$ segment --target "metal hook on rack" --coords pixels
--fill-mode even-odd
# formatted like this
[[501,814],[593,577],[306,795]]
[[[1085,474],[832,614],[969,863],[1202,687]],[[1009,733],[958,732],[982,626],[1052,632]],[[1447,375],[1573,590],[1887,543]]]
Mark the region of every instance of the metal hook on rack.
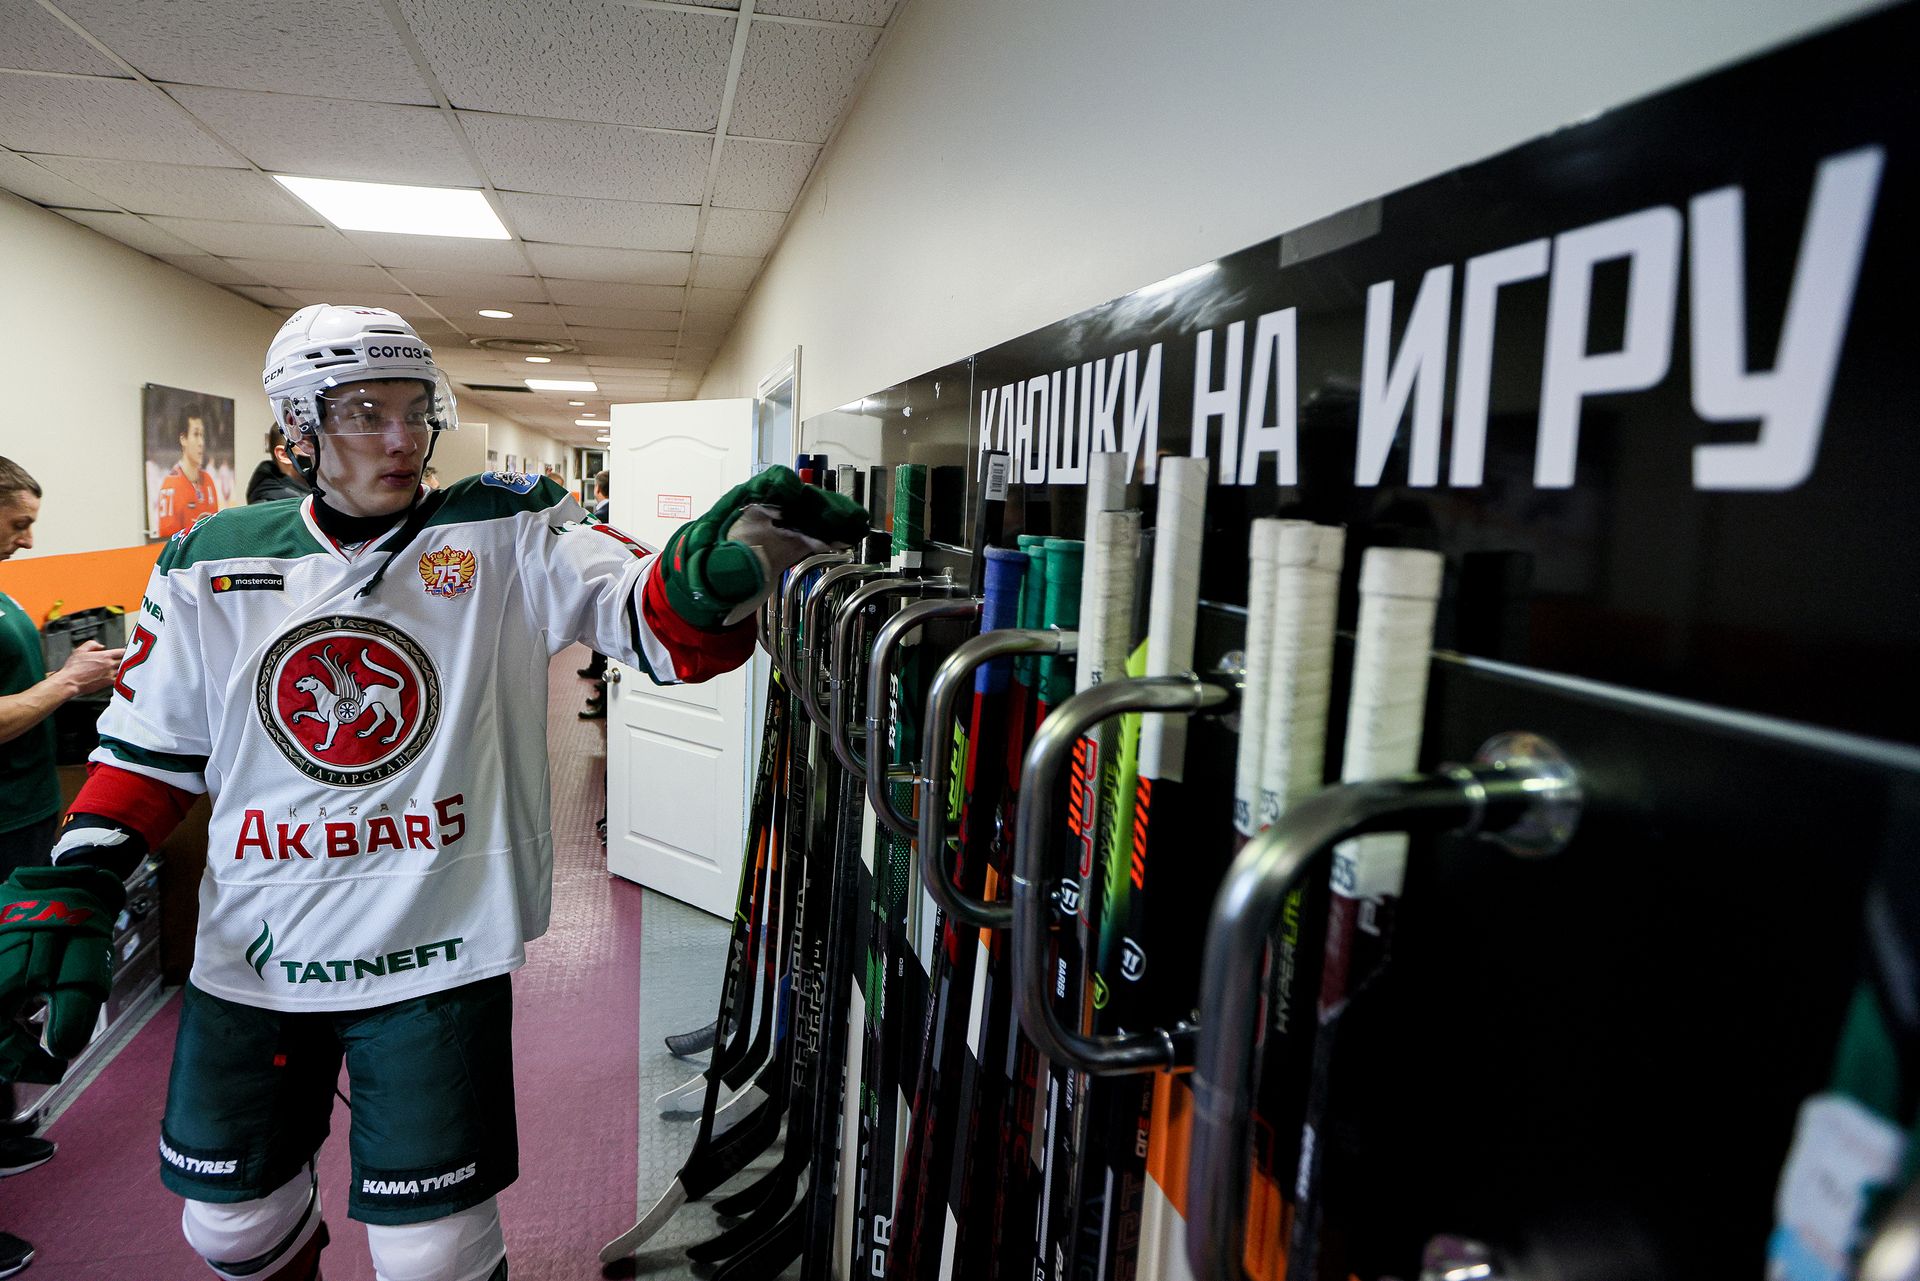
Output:
[[930,684],[922,735],[918,840],[923,885],[944,913],[971,928],[1006,929],[1014,920],[1010,903],[981,901],[965,895],[954,882],[949,862],[945,795],[951,783],[949,751],[957,702],[972,683],[977,668],[995,659],[1023,655],[1071,655],[1078,650],[1078,635],[1075,631],[1006,628],[986,632],[965,641],[944,660]]
[[853,590],[838,607],[834,620],[829,658],[829,714],[827,718],[831,748],[843,767],[864,781],[868,773],[867,759],[852,745],[848,711],[853,696],[847,689],[853,683],[847,673],[855,638],[868,606],[887,596],[918,594],[926,585],[926,580],[895,576],[871,580]]
[[826,611],[834,605],[834,598],[847,587],[892,572],[884,563],[855,563],[833,567],[823,572],[807,592],[801,606],[801,638],[797,665],[789,683],[798,694],[807,712],[816,725],[826,726],[828,714],[822,708],[822,700],[830,696],[832,684],[821,679],[823,673],[830,677],[831,631],[825,619]]
[[[888,769],[882,761],[876,769],[871,753],[889,740],[891,733],[891,702],[888,695],[894,655],[908,635],[934,620],[978,618],[983,602],[978,596],[924,600],[901,608],[877,633],[872,645],[867,678],[866,739],[870,754],[865,779],[869,802],[883,825],[898,835],[916,839],[920,829],[911,814],[902,814],[894,804],[887,785],[895,781],[918,780],[911,766],[903,770]],[[931,579],[927,586],[953,588],[953,584]]]
[[831,565],[845,565],[854,559],[854,551],[846,550],[821,553],[803,559],[795,565],[778,593],[779,601],[775,616],[775,664],[790,683],[799,683],[803,674],[798,667],[793,649],[798,629],[798,597],[813,571]]
[[1045,861],[1056,828],[1055,805],[1059,780],[1080,738],[1099,722],[1127,712],[1188,714],[1224,708],[1234,696],[1230,686],[1191,675],[1125,679],[1104,683],[1075,695],[1056,707],[1041,724],[1024,758],[1012,888],[1014,985],[1023,1030],[1050,1059],[1096,1075],[1122,1074],[1188,1066],[1191,1061],[1192,1029],[1159,1029],[1116,1036],[1084,1034],[1062,1022],[1052,1003],[1048,949],[1049,887],[1055,879]]
[[1452,767],[1433,773],[1328,787],[1303,801],[1251,841],[1233,862],[1214,902],[1203,951],[1190,1164],[1189,1262],[1198,1281],[1245,1281],[1241,1260],[1247,1225],[1247,1138],[1259,1075],[1255,1047],[1263,947],[1279,924],[1283,901],[1310,862],[1343,840],[1370,832],[1457,833],[1488,838],[1520,856],[1538,857],[1557,853],[1570,840],[1584,801],[1579,779],[1557,747],[1534,734],[1501,734],[1483,746],[1473,767]]

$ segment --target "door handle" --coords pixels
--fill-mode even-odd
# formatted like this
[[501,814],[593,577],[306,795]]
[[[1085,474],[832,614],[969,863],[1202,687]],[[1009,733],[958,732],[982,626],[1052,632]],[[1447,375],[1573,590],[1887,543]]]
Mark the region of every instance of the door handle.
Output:
[[1198,1281],[1246,1281],[1241,1261],[1247,1226],[1248,1140],[1259,1069],[1255,1047],[1264,945],[1278,925],[1287,894],[1314,858],[1347,838],[1375,831],[1483,836],[1524,857],[1555,854],[1570,840],[1584,801],[1579,778],[1559,750],[1534,734],[1508,734],[1492,739],[1481,749],[1476,766],[1447,768],[1435,773],[1338,785],[1311,795],[1250,841],[1232,863],[1214,901],[1203,946],[1197,1056],[1191,1080],[1194,1104],[1189,1170],[1189,1263]]

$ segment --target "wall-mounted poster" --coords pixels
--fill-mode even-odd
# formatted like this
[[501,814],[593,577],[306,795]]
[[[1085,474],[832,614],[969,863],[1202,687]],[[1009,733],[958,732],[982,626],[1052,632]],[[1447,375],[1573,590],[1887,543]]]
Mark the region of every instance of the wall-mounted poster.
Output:
[[150,539],[163,539],[190,528],[195,521],[232,503],[234,488],[234,400],[150,383],[143,388],[143,428],[145,467],[146,527]]
[[509,452],[505,457],[504,471],[511,474],[518,471],[518,456]]

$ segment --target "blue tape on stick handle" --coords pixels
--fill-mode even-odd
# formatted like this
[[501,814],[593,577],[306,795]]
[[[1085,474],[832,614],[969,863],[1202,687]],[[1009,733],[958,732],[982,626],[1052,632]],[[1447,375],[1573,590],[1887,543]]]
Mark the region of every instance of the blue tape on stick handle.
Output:
[[[985,550],[986,561],[981,626],[983,632],[1016,626],[1024,578],[1029,566],[1029,558],[1024,552],[990,547]],[[996,659],[976,669],[975,688],[977,692],[995,694],[1005,692],[1011,669],[1010,659]]]

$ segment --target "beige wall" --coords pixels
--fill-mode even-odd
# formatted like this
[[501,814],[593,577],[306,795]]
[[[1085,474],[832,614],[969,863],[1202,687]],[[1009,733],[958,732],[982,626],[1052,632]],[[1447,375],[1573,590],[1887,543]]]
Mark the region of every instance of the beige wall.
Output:
[[[264,435],[271,416],[260,386],[261,360],[281,320],[266,309],[4,192],[0,192],[0,257],[8,272],[0,296],[0,371],[4,371],[6,395],[0,402],[0,453],[28,468],[46,491],[33,549],[21,557],[131,547],[144,541],[141,387],[150,382],[232,398],[235,402],[235,500],[243,502],[246,479],[265,454]],[[496,449],[565,466],[566,446],[489,409],[474,407]],[[439,464],[444,479],[480,469],[488,445],[478,442],[471,461],[455,446]]]
[[1671,0],[1469,0],[1447,5],[1375,0],[1322,4],[1243,0],[1178,5],[1156,0],[908,0],[866,89],[802,195],[781,244],[702,383],[702,398],[743,396],[798,343],[804,348],[800,416],[807,417],[1335,211],[1486,156],[1875,5],[1858,0],[1748,0],[1742,3],[1675,3]]
[[6,396],[0,402],[0,453],[24,465],[46,489],[32,556],[128,547],[145,541],[141,388],[150,381],[234,399],[236,489],[243,500],[246,477],[264,454],[263,438],[270,416],[260,383],[261,359],[280,321],[268,310],[4,192],[0,192],[0,256],[6,264],[5,286],[0,291],[0,349]]

